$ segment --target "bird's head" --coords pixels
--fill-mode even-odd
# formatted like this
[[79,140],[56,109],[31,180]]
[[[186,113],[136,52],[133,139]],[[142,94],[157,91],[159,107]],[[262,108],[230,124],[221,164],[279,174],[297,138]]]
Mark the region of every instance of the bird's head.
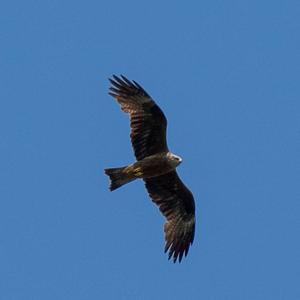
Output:
[[176,167],[182,162],[182,158],[170,152],[168,152],[167,156],[169,160],[172,164],[175,168]]

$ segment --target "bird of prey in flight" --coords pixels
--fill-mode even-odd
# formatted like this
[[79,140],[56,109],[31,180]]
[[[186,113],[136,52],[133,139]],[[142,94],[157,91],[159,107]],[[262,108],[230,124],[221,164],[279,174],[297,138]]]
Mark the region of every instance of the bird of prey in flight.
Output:
[[143,179],[149,195],[165,217],[166,221],[164,228],[166,244],[165,251],[174,262],[182,260],[183,255],[187,255],[190,246],[193,242],[195,230],[195,204],[193,196],[189,189],[183,184],[176,171],[176,167],[183,161],[180,157],[170,152],[167,145],[166,134],[167,120],[163,112],[145,90],[136,81],[130,81],[124,76],[117,77],[114,74],[110,80],[111,85],[109,94],[115,98],[124,112],[129,114],[130,120],[131,132],[130,136],[135,156],[137,161],[130,165],[118,168],[111,168],[105,169],[105,173],[110,177],[110,190],[112,191],[127,183],[139,178]]

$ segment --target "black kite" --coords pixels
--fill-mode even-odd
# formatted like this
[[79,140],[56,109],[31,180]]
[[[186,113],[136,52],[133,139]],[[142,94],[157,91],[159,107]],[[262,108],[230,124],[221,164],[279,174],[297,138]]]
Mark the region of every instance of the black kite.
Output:
[[187,255],[189,248],[193,241],[195,230],[195,205],[193,195],[180,179],[176,171],[176,167],[181,163],[182,159],[169,151],[166,139],[166,134],[167,120],[160,108],[142,87],[134,81],[130,81],[124,76],[118,77],[113,74],[113,79],[109,79],[112,85],[109,94],[115,98],[121,106],[121,109],[130,116],[131,133],[130,135],[132,144],[137,161],[131,165],[120,168],[115,168],[105,169],[105,173],[109,176],[111,181],[110,190],[112,191],[129,182],[139,178],[143,178],[147,190],[154,203],[158,205],[161,212],[166,218],[166,222],[164,226],[165,237],[166,243],[165,248],[165,252],[169,251],[169,259],[172,257],[174,262],[182,260],[183,255]]

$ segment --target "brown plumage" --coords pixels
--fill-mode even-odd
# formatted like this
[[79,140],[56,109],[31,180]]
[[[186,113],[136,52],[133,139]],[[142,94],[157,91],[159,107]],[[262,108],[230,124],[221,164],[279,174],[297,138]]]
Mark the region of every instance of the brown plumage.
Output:
[[137,162],[127,167],[106,169],[105,172],[110,177],[111,181],[110,189],[113,190],[125,184],[138,178],[142,178],[153,202],[158,205],[161,212],[167,218],[164,227],[166,241],[165,252],[169,251],[169,259],[172,257],[174,262],[182,260],[183,255],[187,255],[189,248],[193,241],[195,230],[195,205],[193,195],[180,179],[176,171],[176,167],[181,163],[181,158],[171,153],[168,148],[166,138],[166,133],[167,121],[162,111],[148,94],[139,84],[134,81],[129,81],[125,76],[118,77],[114,75],[112,79],[109,79],[112,85],[109,94],[113,96],[121,106],[122,110],[130,115],[131,132],[130,136]]
[[113,76],[114,79],[109,79],[112,85],[109,94],[115,98],[120,104],[122,110],[130,115],[131,135],[130,133],[131,140],[137,160],[140,160],[150,155],[162,152],[167,152],[168,150],[166,139],[166,131],[167,121],[162,111],[161,110],[150,97],[144,89],[137,83],[135,81],[131,82],[122,75],[122,81],[118,76]]

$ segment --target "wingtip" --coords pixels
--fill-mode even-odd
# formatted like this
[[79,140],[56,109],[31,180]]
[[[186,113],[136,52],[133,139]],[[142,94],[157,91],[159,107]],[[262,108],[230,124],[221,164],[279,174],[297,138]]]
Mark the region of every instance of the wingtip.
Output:
[[108,81],[112,84],[114,83],[114,80],[112,78],[108,77]]
[[124,75],[120,75],[120,76],[124,82],[130,86],[133,86],[132,82],[126,77]]
[[108,77],[109,82],[114,85],[118,83],[122,82],[122,80],[117,75],[113,74],[112,73],[111,77]]
[[125,76],[122,74],[121,74],[118,76],[114,74],[109,78],[108,79],[112,86],[113,86],[119,89],[123,89],[128,90],[135,91],[139,93],[143,93],[143,95],[150,98],[150,96],[144,89],[141,85],[134,80],[130,80]]

